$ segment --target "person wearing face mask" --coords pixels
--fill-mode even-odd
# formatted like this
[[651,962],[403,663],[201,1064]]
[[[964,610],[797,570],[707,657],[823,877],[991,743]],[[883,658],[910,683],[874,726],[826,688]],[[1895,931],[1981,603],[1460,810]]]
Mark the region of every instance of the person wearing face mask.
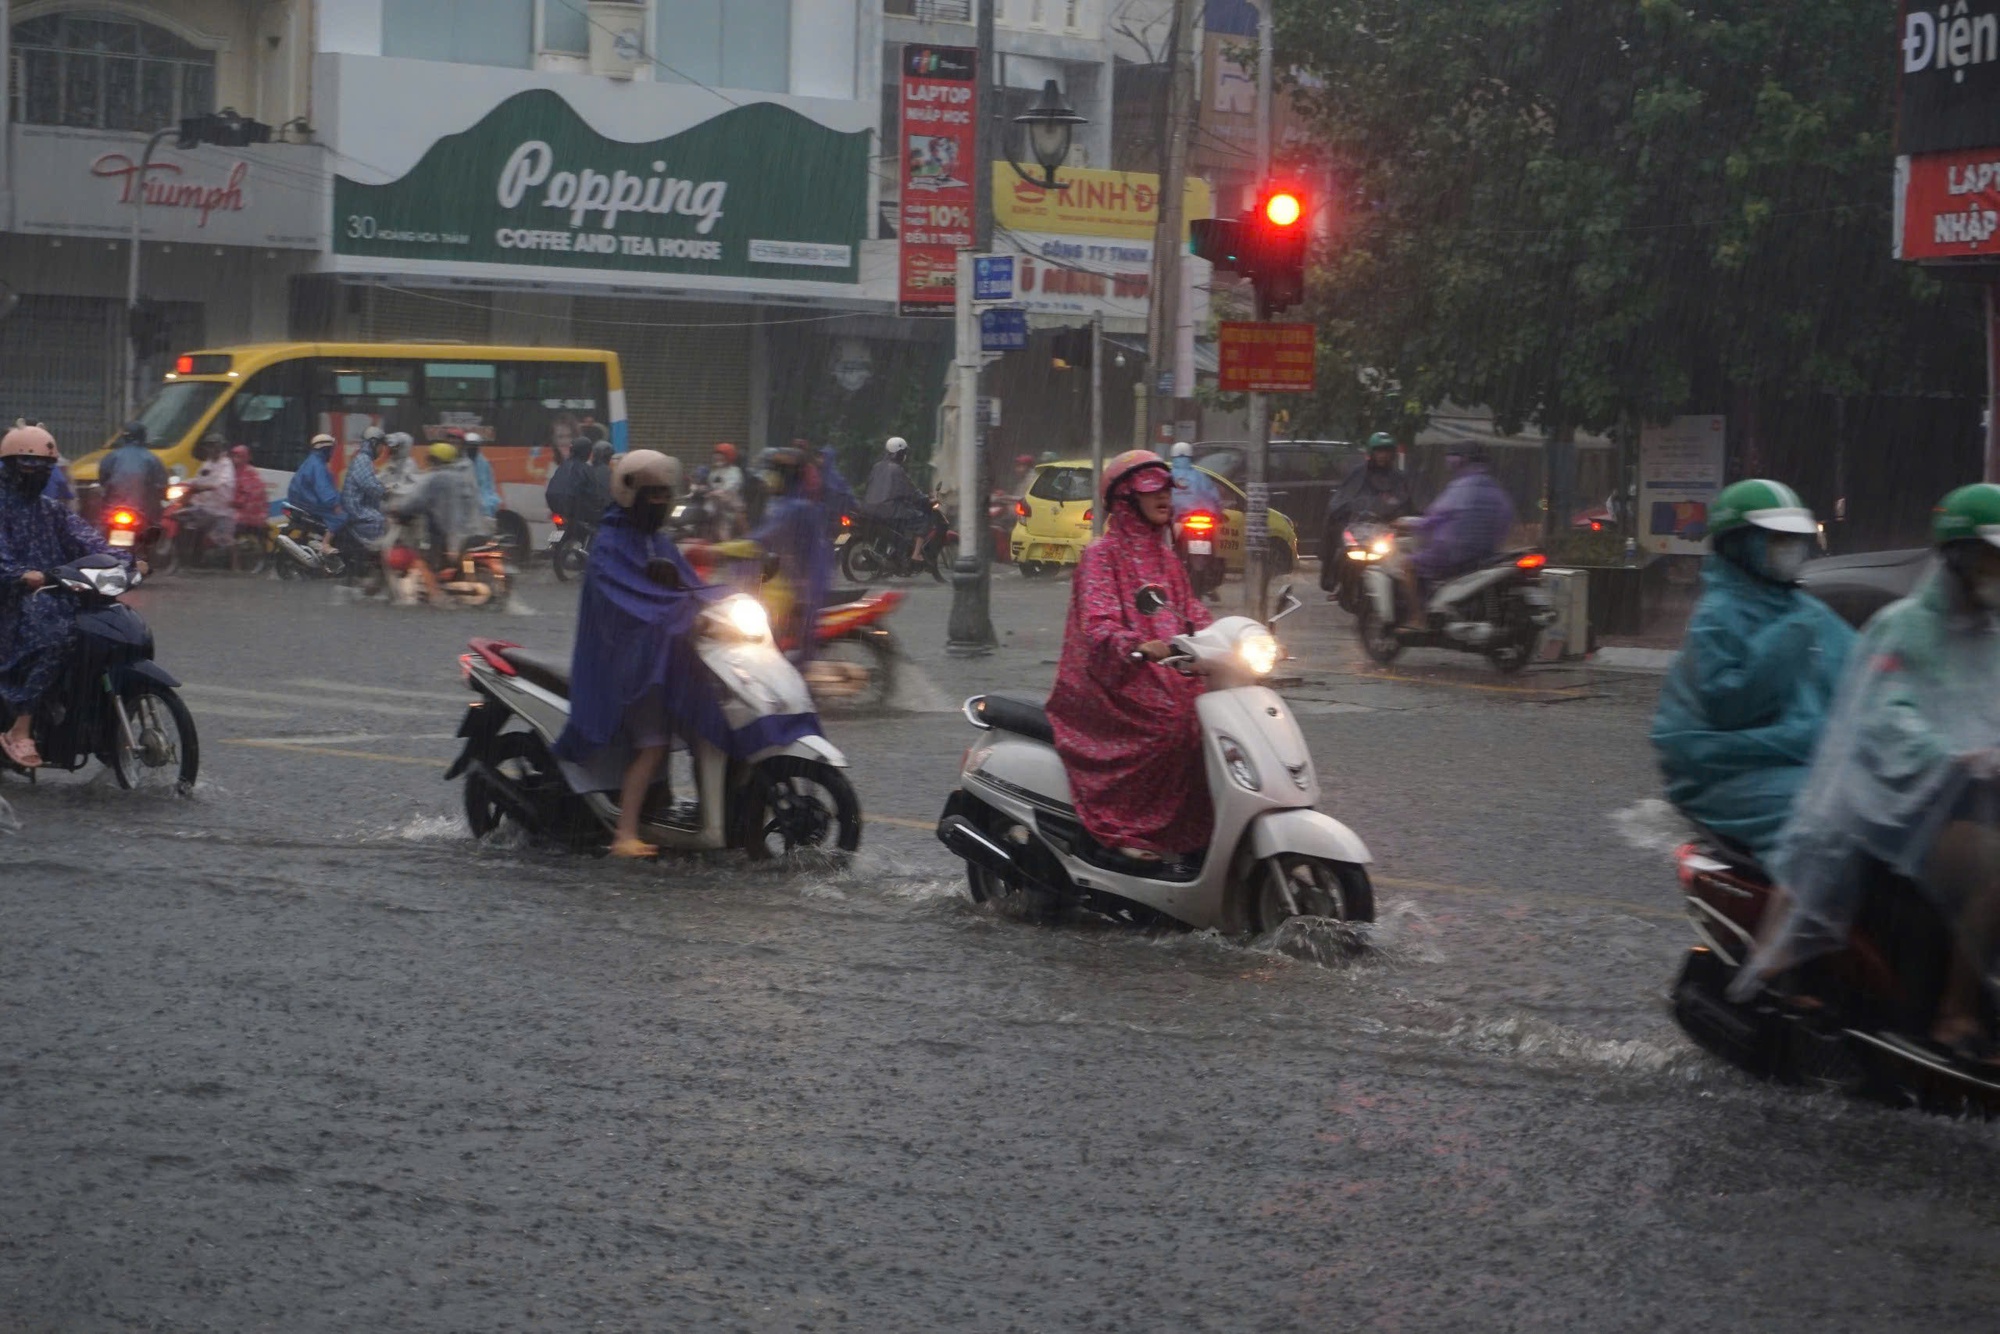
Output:
[[43,495],[59,454],[53,437],[42,427],[27,426],[11,429],[0,440],[0,703],[12,719],[0,739],[0,747],[13,765],[30,770],[43,763],[31,735],[34,707],[62,669],[74,637],[78,607],[72,595],[60,589],[37,594],[47,581],[47,571],[87,555],[111,550],[99,533],[60,503]]
[[294,474],[287,492],[287,502],[327,526],[329,544],[337,535],[345,517],[340,507],[340,492],[333,475],[331,459],[337,443],[333,435],[322,433],[312,437],[308,454]]
[[1701,592],[1676,662],[1663,687],[1650,734],[1670,799],[1687,817],[1763,859],[1768,856],[1802,786],[1856,635],[1830,608],[1795,584],[1800,568],[1813,551],[1816,518],[1788,486],[1752,478],[1724,488],[1708,511],[1712,550],[1704,561]]
[[[1107,511],[1104,534],[1086,546],[1077,565],[1057,678],[1046,707],[1080,819],[1096,842],[1135,861],[1154,862],[1187,855],[1208,845],[1213,817],[1195,705],[1202,681],[1155,665],[1170,655],[1170,638],[1207,627],[1214,619],[1194,593],[1172,546],[1173,489],[1170,465],[1150,450],[1131,450],[1106,464],[1101,502]],[[1150,615],[1137,609],[1137,594],[1146,585],[1157,585],[1167,596],[1163,607]]]
[[612,473],[612,506],[603,514],[582,582],[572,664],[570,717],[554,749],[567,781],[577,792],[618,791],[620,810],[610,854],[619,858],[647,858],[659,850],[637,837],[640,823],[675,738],[725,738],[728,730],[694,653],[695,626],[702,606],[725,590],[705,588],[663,527],[681,479],[680,461],[653,450],[633,450],[618,458]]
[[1930,1037],[1961,1057],[1995,1064],[2000,1054],[1981,1019],[1981,989],[1991,992],[2000,935],[2000,486],[1983,483],[1954,490],[1934,508],[1932,530],[1940,555],[1938,566],[1911,595],[1879,611],[1865,628],[1839,691],[1808,781],[1779,840],[1771,869],[1790,890],[1790,911],[1738,979],[1738,995],[1822,953],[1843,947],[1868,886],[1886,869],[1916,888],[1951,928],[1954,950]]

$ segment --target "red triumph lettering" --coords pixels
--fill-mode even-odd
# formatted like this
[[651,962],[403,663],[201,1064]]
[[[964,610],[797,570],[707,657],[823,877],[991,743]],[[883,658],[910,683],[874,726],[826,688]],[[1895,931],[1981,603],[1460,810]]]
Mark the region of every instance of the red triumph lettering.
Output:
[[183,169],[176,163],[158,162],[147,164],[145,181],[141,182],[139,165],[123,153],[107,153],[93,160],[90,170],[94,177],[121,180],[120,204],[132,204],[136,189],[145,206],[193,209],[199,213],[198,226],[204,228],[212,212],[218,211],[242,211],[246,206],[242,188],[248,172],[248,162],[239,161],[234,164],[225,183],[221,185],[209,185],[154,179],[155,175],[178,178]]

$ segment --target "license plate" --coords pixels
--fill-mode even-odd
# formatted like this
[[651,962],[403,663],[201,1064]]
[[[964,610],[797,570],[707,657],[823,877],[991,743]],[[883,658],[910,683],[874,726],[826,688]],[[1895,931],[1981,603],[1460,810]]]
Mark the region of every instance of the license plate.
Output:
[[115,548],[130,548],[134,546],[136,541],[136,534],[129,530],[113,530],[109,537],[108,544]]
[[1532,607],[1552,607],[1552,600],[1548,594],[1539,589],[1524,590],[1523,599],[1526,604]]
[[1187,544],[1188,553],[1192,555],[1213,555],[1213,546],[1211,541],[1201,540],[1190,540]]
[[553,547],[559,545],[563,539],[564,534],[560,529],[550,534],[546,545]]

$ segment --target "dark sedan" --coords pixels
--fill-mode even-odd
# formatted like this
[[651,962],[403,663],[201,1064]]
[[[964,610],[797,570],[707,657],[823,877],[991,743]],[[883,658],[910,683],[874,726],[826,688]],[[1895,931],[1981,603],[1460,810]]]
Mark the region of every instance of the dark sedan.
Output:
[[1861,553],[1824,558],[1810,562],[1799,577],[1802,586],[1826,602],[1848,622],[1858,628],[1883,607],[1909,594],[1932,567],[1935,551],[1929,547]]

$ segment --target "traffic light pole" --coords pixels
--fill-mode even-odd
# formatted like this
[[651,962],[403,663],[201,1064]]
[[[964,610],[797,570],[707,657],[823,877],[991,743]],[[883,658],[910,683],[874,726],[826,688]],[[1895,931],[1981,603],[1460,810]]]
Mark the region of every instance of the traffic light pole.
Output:
[[[953,573],[953,600],[948,623],[946,653],[967,658],[989,654],[997,641],[990,617],[991,566],[985,538],[987,497],[979,484],[984,452],[978,400],[981,341],[973,301],[973,252],[960,251],[956,275],[957,378],[960,394],[959,427],[959,549]],[[992,165],[996,159],[995,0],[977,0],[975,77],[977,82],[973,177],[975,207],[974,252],[990,253],[993,238]]]
[[[1269,568],[1268,517],[1269,403],[1266,393],[1249,393],[1249,445],[1246,474],[1246,514],[1245,595],[1250,614],[1260,622],[1267,617]],[[1257,164],[1260,181],[1269,181],[1272,167],[1273,73],[1273,0],[1258,0]],[[1257,316],[1260,321],[1270,318],[1259,287]]]
[[[1092,470],[1092,479],[1102,479],[1104,471],[1102,312],[1092,315],[1090,328],[1091,384],[1090,422]],[[1105,520],[1104,506],[1096,503],[1092,508],[1092,538],[1102,535]]]
[[141,389],[141,373],[144,356],[139,345],[138,328],[141,255],[141,233],[146,184],[153,154],[167,137],[179,133],[178,125],[156,131],[147,141],[132,185],[126,301],[128,365],[126,369],[123,418],[128,421],[136,415]]

